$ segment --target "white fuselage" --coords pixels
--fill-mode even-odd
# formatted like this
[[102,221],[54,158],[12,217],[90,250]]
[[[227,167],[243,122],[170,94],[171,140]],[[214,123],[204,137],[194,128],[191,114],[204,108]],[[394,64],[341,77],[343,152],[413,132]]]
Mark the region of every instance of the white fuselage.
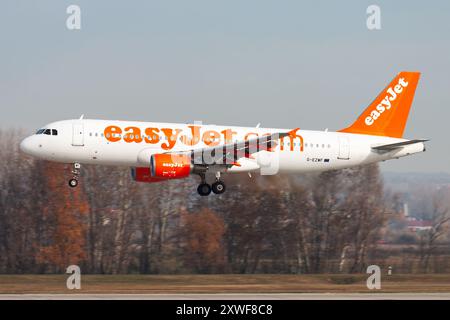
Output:
[[[233,141],[241,141],[269,133],[289,131],[289,129],[219,126],[214,125],[192,124],[157,123],[146,122],[79,119],[53,122],[42,129],[53,129],[54,135],[41,133],[30,136],[22,141],[21,148],[24,152],[39,158],[57,162],[139,167],[148,167],[150,155],[168,152],[193,150]],[[350,133],[298,130],[295,138],[285,137],[282,144],[277,145],[273,152],[261,151],[254,155],[254,159],[244,158],[239,160],[239,166],[233,166],[226,171],[231,172],[238,172],[259,170],[269,162],[275,163],[276,172],[297,172],[320,171],[344,168],[396,158],[424,151],[425,147],[422,142],[404,146],[395,150],[379,152],[370,148],[374,146],[405,141],[404,139]]]

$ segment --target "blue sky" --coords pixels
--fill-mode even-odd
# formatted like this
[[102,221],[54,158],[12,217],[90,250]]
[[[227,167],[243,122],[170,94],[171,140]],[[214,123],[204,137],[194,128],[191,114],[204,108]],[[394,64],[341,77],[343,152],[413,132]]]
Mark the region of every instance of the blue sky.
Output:
[[[406,138],[431,138],[426,154],[387,163],[383,168],[395,171],[450,171],[450,156],[447,120],[450,116],[450,1],[390,1],[297,1],[113,1],[109,0],[73,1],[52,0],[30,1],[7,0],[1,2],[0,19],[0,88],[1,128],[25,128],[31,130],[51,121],[78,117],[83,113],[92,118],[178,122],[202,121],[206,123],[274,127],[335,130],[346,126],[353,121],[387,83],[401,70],[421,71],[422,75],[405,134]],[[366,7],[375,3],[381,7],[382,30],[370,31],[366,28]],[[66,27],[66,8],[71,4],[80,5],[82,30],[70,32]]]

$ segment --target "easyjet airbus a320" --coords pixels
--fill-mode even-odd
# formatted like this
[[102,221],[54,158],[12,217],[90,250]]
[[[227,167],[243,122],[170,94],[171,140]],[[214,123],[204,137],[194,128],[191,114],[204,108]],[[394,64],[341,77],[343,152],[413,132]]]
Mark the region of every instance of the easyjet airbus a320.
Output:
[[73,178],[69,180],[69,187],[77,187],[81,164],[99,164],[131,167],[132,176],[136,181],[153,183],[173,179],[185,178],[192,174],[200,175],[201,181],[196,191],[204,197],[212,192],[219,195],[225,191],[225,185],[221,179],[222,173],[259,171],[263,174],[272,174],[280,172],[297,172],[320,171],[345,168],[397,158],[425,151],[424,140],[407,140],[402,137],[420,74],[416,72],[401,72],[392,81],[365,110],[352,125],[336,132],[283,129],[206,125],[98,120],[82,119],[59,121],[47,125],[22,141],[20,147],[23,152],[38,158],[59,162],[73,164]]

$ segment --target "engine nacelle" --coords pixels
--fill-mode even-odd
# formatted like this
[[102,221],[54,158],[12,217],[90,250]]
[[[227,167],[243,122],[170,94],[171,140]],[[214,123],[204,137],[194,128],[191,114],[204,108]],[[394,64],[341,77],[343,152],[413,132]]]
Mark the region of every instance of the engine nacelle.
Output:
[[133,179],[138,182],[148,182],[146,183],[159,182],[164,180],[166,179],[156,178],[151,176],[151,172],[149,167],[137,167],[131,169],[131,174]]
[[150,157],[150,167],[137,167],[131,169],[131,173],[134,180],[140,182],[148,182],[146,183],[158,182],[170,179],[177,179],[184,178],[190,175],[194,168],[189,155],[171,154],[155,154]]
[[191,158],[189,155],[172,154],[168,153],[169,154],[155,154],[151,156],[150,161],[150,173],[152,178],[165,179],[176,179],[188,177],[192,172],[194,167],[192,163]]

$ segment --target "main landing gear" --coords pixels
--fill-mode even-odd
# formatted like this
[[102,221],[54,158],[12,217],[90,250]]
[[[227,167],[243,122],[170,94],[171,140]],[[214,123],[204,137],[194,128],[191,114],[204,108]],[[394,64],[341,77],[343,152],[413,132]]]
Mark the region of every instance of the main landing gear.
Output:
[[73,166],[71,173],[73,174],[73,178],[68,181],[68,185],[72,188],[74,188],[78,186],[78,181],[80,173],[81,168],[81,164],[79,163],[74,163]]
[[202,196],[207,196],[211,193],[212,189],[210,185],[206,183],[200,183],[197,189],[197,192]]
[[226,188],[224,182],[220,180],[220,172],[217,172],[216,175],[216,182],[215,182],[211,185],[210,186],[207,182],[206,184],[205,174],[204,173],[200,174],[201,179],[201,183],[199,185],[197,189],[197,192],[202,196],[208,196],[211,192],[211,191],[216,194],[221,194],[225,192]]

